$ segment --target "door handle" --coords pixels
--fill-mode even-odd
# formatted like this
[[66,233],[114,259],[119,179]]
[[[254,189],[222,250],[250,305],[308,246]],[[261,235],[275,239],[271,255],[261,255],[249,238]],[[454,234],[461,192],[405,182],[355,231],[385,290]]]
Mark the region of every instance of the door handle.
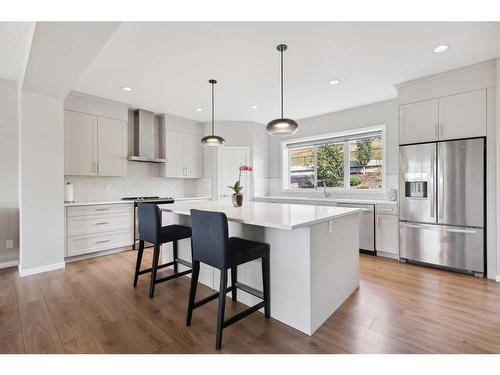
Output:
[[439,138],[439,124],[435,124],[435,135],[438,140]]
[[450,228],[446,228],[445,231],[456,233],[457,233],[476,234],[477,232],[476,230],[470,229],[466,229]]
[[102,166],[100,161],[98,161],[97,164],[97,173],[101,173],[102,171]]

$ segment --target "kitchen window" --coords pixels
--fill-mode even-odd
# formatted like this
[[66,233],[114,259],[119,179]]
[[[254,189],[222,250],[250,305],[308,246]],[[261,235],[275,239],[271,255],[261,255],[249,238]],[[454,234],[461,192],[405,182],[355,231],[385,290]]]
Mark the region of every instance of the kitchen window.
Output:
[[283,158],[283,189],[309,191],[326,189],[349,190],[373,190],[380,191],[384,186],[384,147],[385,125],[374,128],[366,128],[344,133],[330,134],[317,137],[291,140],[282,142]]

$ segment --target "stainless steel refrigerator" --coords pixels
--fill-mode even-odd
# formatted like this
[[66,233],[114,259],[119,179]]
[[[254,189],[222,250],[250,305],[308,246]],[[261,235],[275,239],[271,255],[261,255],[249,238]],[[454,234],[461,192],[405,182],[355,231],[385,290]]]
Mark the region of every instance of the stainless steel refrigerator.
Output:
[[485,276],[485,138],[469,139],[400,146],[400,259],[419,262],[472,273],[478,276]]

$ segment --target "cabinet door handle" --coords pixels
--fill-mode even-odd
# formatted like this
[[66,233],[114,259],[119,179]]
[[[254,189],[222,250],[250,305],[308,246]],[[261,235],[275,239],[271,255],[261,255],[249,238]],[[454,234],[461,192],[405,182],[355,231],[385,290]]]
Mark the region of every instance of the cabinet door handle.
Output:
[[102,240],[100,241],[96,241],[96,245],[97,244],[107,243],[111,241],[109,240]]
[[94,163],[93,161],[94,167],[94,171],[97,175],[98,171],[98,163],[96,160]]
[[435,124],[435,134],[436,138],[439,138],[439,124]]
[[439,126],[439,135],[442,136],[443,136],[443,123],[440,123]]
[[95,223],[95,225],[106,225],[111,223],[109,222],[97,222],[99,223]]
[[101,173],[102,171],[102,166],[100,161],[98,161],[97,164],[97,173]]
[[110,209],[108,208],[99,208],[101,209],[96,209],[96,211],[107,211]]
[[389,211],[391,212],[395,210],[392,208],[379,208],[379,211]]

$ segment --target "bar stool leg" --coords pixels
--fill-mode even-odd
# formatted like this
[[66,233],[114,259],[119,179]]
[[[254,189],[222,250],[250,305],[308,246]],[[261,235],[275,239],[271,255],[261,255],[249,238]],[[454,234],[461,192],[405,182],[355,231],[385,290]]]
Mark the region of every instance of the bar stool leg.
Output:
[[262,258],[262,266],[263,288],[264,300],[265,306],[264,305],[265,318],[269,320],[270,314],[270,271],[269,256],[266,256]]
[[154,248],[153,261],[151,273],[151,280],[149,297],[153,299],[157,275],[157,270],[160,252],[160,245],[155,245]]
[[142,261],[143,254],[144,250],[144,242],[145,241],[141,240],[139,242],[139,248],[137,253],[137,257],[136,264],[134,280],[134,285],[133,283],[134,288],[137,287],[138,279],[139,274]]
[[177,273],[178,271],[178,265],[176,260],[178,259],[178,242],[179,241],[175,240],[173,242],[173,250],[174,272]]
[[224,317],[225,307],[225,303],[227,284],[227,270],[221,270],[220,282],[219,299],[219,304],[217,321],[216,344],[216,350],[220,350],[221,348]]
[[237,277],[237,266],[235,266],[231,268],[231,276],[232,294],[232,300],[235,301],[237,300],[237,291],[236,287]]
[[192,265],[192,272],[190,290],[189,298],[188,303],[188,309],[187,314],[186,325],[189,326],[191,325],[193,311],[198,281],[200,268],[200,263],[199,261],[195,261]]

